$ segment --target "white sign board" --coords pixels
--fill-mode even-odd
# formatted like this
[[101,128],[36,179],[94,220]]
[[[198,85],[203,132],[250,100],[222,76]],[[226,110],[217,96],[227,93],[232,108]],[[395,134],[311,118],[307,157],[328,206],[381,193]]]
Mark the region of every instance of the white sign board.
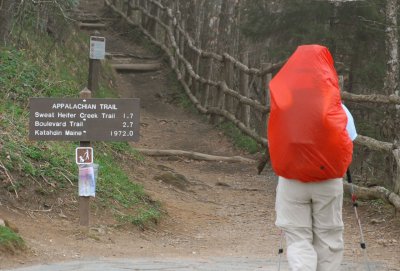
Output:
[[105,58],[105,39],[104,37],[92,36],[90,38],[90,56],[89,54],[90,59],[98,59],[100,60]]
[[95,197],[96,183],[96,178],[93,165],[88,165],[90,166],[80,166],[79,171],[79,181],[78,185],[79,191],[79,196],[86,197]]

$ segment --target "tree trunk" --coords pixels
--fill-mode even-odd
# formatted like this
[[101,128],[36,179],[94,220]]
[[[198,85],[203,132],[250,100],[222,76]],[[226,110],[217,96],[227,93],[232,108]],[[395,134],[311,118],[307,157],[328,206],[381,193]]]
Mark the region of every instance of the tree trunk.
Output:
[[225,52],[229,54],[231,51],[231,47],[230,45],[231,41],[231,37],[233,18],[232,14],[235,0],[224,0],[222,1],[221,10],[219,15],[218,38],[218,45],[217,52],[221,54]]
[[14,7],[14,0],[0,0],[0,45],[4,45],[7,43],[9,34],[11,29]]
[[387,62],[387,67],[386,76],[384,82],[384,88],[385,94],[389,95],[395,93],[398,89],[399,71],[398,48],[398,42],[397,17],[398,5],[397,0],[387,0],[386,7],[386,40]]
[[206,0],[204,3],[203,10],[204,8],[203,16],[203,20],[200,35],[200,48],[206,51],[213,51],[212,41],[215,39],[215,18],[213,18],[214,13],[212,0]]
[[232,31],[232,36],[233,44],[231,45],[233,48],[231,51],[233,57],[238,58],[240,55],[240,45],[241,39],[245,39],[244,35],[242,38],[240,31],[241,19],[241,11],[243,7],[242,6],[243,1],[237,0],[233,9],[233,18]]
[[[220,14],[219,15],[218,36],[217,53],[221,54],[226,53],[231,54],[232,49],[231,44],[231,37],[233,18],[232,14],[235,0],[223,0],[221,6]],[[229,96],[227,100],[224,94],[219,89],[217,101],[219,101],[218,107],[224,111],[226,105],[230,106]],[[226,78],[226,74],[223,67],[221,67],[219,80],[223,82]],[[212,121],[215,125],[220,121],[214,118],[213,116]],[[230,82],[226,82],[229,86]],[[226,59],[224,63],[227,61]]]
[[186,30],[187,32],[194,42],[196,42],[196,36],[198,25],[198,10],[196,6],[196,0],[185,0],[187,1],[186,5],[186,9],[187,10],[183,11],[185,15]]
[[[157,25],[158,25],[155,19],[149,18],[148,17],[146,27],[145,27],[153,37],[157,40]],[[159,15],[159,13],[158,6],[150,2],[147,4],[151,6],[148,6],[148,10],[151,15],[157,18]]]

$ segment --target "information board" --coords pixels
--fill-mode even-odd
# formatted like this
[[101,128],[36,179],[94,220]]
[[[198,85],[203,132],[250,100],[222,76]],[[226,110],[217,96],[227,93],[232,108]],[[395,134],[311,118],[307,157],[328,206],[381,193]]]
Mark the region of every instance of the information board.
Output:
[[140,99],[135,98],[119,99],[95,98],[85,99],[63,98],[30,98],[29,107],[30,114],[29,123],[29,136],[30,140],[79,141],[139,141],[140,116]]
[[91,36],[90,39],[90,51],[89,58],[92,59],[98,59],[100,60],[105,58],[105,38],[103,37]]

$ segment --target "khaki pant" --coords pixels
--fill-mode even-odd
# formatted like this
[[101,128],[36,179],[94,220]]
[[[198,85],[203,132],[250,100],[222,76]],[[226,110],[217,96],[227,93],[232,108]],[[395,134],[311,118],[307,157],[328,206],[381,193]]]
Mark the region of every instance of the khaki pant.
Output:
[[276,199],[276,215],[277,213],[276,225],[285,231],[287,250],[287,256],[290,267],[292,271],[339,271],[343,256],[343,227],[342,214],[343,186],[341,178],[315,183],[304,183],[279,177]]

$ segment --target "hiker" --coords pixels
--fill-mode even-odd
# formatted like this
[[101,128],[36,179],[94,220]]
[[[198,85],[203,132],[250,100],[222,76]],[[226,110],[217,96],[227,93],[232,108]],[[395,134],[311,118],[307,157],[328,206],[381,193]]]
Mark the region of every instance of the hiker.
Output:
[[356,136],[353,118],[341,101],[338,80],[332,56],[327,48],[319,45],[300,45],[281,69],[270,82],[271,110],[268,122],[268,147],[272,168],[278,176],[278,183],[276,195],[276,225],[281,228],[286,237],[287,257],[290,268],[294,271],[336,271],[340,269],[344,251],[342,211],[343,191],[342,179],[352,160],[353,142]]

